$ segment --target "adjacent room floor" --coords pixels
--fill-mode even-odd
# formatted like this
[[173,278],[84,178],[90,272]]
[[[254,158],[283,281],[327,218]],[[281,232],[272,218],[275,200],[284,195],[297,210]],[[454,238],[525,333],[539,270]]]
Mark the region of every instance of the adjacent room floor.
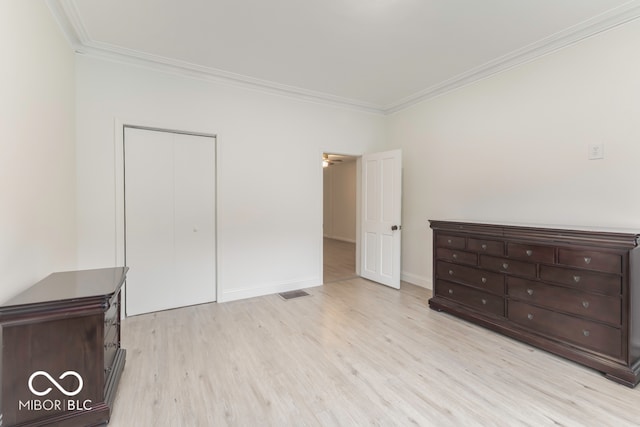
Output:
[[123,319],[122,344],[127,350],[127,362],[109,426],[354,426],[358,425],[427,426],[493,425],[498,426],[637,426],[640,389],[630,389],[603,378],[599,373],[427,307],[430,291],[404,283],[399,291],[358,278],[308,289],[309,296],[286,301],[273,295],[220,304],[206,304]]
[[355,262],[355,243],[352,243],[334,239],[323,238],[323,260],[324,284],[356,277]]

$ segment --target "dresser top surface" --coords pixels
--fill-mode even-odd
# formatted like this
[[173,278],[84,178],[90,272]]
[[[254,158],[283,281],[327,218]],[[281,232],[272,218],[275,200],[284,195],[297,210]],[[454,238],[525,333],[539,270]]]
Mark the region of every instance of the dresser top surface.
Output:
[[535,241],[549,243],[555,242],[567,245],[582,245],[597,246],[621,249],[631,249],[640,246],[640,230],[597,227],[571,227],[535,224],[500,223],[502,224],[465,220],[429,220],[432,230],[454,233],[474,234],[507,239],[515,241]]
[[110,297],[121,287],[125,279],[128,267],[113,267],[113,268],[60,272],[53,273],[43,279],[13,298],[0,305],[0,312],[4,308],[44,303],[58,301],[75,300],[99,297]]
[[455,224],[462,226],[466,225],[471,226],[483,226],[501,228],[499,227],[508,228],[536,229],[554,231],[598,233],[621,234],[640,235],[640,226],[636,228],[626,227],[608,227],[598,226],[549,224],[520,222],[502,221],[504,222],[461,219],[448,219],[446,220],[429,220],[430,224],[438,223],[454,225]]

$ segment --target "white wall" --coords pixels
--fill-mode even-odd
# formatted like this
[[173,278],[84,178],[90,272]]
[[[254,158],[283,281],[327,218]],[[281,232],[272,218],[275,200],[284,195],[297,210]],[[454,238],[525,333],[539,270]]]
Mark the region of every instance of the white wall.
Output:
[[[427,219],[470,219],[497,222],[501,221],[640,228],[640,200],[637,189],[640,158],[640,22],[635,21],[519,67],[415,106],[388,117],[389,140],[401,144],[404,154],[403,278],[431,287],[432,244]],[[604,143],[605,160],[587,160],[588,143]]]
[[[78,57],[75,71],[73,54],[43,2],[12,1],[0,2],[0,50],[4,66],[0,68],[0,147],[0,203],[0,301],[5,300],[53,271],[116,265],[115,121],[215,133],[219,135],[219,263],[222,300],[262,294],[319,282],[322,226],[320,152],[360,153],[398,147],[404,150],[403,279],[429,286],[431,279],[431,236],[427,222],[428,218],[640,227],[640,201],[634,195],[636,169],[640,151],[640,94],[639,22],[632,22],[535,61],[384,118],[215,83],[88,57]],[[605,160],[587,161],[587,144],[605,142]],[[287,168],[278,168],[273,156],[290,158]],[[76,202],[75,167],[77,171],[77,211],[72,210]]]
[[116,259],[116,176],[114,152],[114,121],[218,134],[218,225],[217,234],[218,240],[219,302],[321,284],[322,212],[322,185],[321,156],[323,151],[361,153],[382,148],[384,141],[384,117],[315,104],[251,90],[174,75],[136,66],[79,56],[77,60],[77,136],[79,265],[86,268],[113,264]]
[[0,120],[0,304],[52,272],[75,268],[76,252],[75,212],[74,87],[74,60],[72,51],[43,1],[6,0],[0,3]]
[[355,243],[356,239],[356,229],[357,165],[357,161],[349,161],[351,162],[339,163],[323,169],[324,181],[324,236],[330,238]]

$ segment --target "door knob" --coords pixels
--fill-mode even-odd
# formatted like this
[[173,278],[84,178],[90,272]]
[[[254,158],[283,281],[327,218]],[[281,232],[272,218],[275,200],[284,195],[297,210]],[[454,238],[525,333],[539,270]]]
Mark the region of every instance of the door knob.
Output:
[[391,228],[392,231],[400,230],[401,228],[401,226],[395,225],[394,224]]

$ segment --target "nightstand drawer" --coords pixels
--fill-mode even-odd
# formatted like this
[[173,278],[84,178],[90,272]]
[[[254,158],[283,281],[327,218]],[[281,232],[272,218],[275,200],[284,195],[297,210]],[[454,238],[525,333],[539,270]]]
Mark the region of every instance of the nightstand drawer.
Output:
[[555,312],[516,301],[508,301],[508,318],[512,321],[531,330],[539,332],[545,335],[568,341],[584,348],[593,350],[619,359],[622,354],[622,334],[619,329]]
[[611,273],[618,274],[622,274],[622,257],[618,254],[585,250],[579,250],[559,249],[558,254],[558,263],[566,265],[586,269]]
[[442,297],[476,309],[488,313],[504,317],[504,298],[473,288],[444,281],[438,280],[436,287],[436,294]]
[[111,328],[109,332],[105,338],[104,347],[104,366],[106,370],[112,365],[118,346],[118,332],[117,328]]
[[622,280],[620,276],[609,274],[592,272],[588,271],[548,266],[544,265],[540,267],[540,278],[543,280],[561,284],[585,291],[595,292],[613,296],[620,296],[621,292]]
[[611,324],[617,326],[621,325],[621,298],[593,294],[556,286],[544,284],[514,277],[508,277],[507,282],[508,295],[512,299],[518,299],[530,303],[556,310]]
[[118,311],[119,305],[117,300],[112,303],[111,307],[107,310],[104,316],[104,335],[106,336],[109,332],[111,328],[117,324],[119,320],[118,316],[119,310]]
[[497,273],[490,272],[475,268],[438,261],[436,267],[436,274],[438,278],[473,286],[480,289],[503,295],[505,290],[504,283],[504,276]]

